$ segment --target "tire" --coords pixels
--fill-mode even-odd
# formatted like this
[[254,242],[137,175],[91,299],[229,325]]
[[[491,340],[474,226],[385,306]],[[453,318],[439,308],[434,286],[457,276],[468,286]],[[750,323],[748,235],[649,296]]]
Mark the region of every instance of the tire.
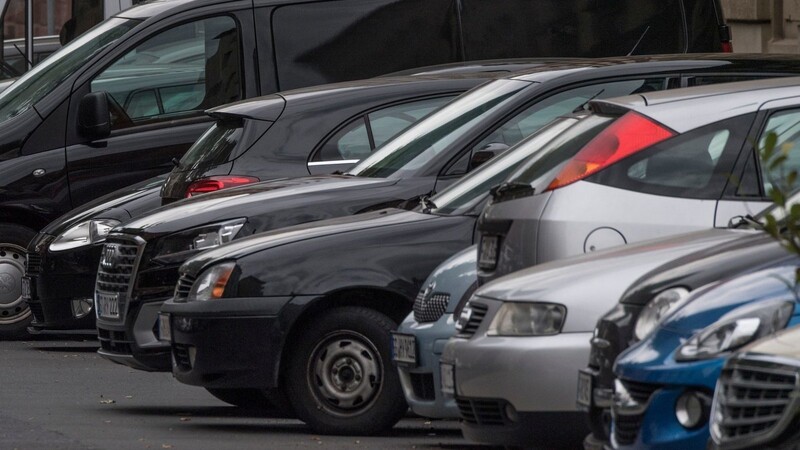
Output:
[[36,234],[34,230],[14,224],[0,224],[0,339],[16,339],[28,337],[27,328],[32,320],[32,315],[30,309],[21,296],[21,279],[25,272],[26,249],[28,244]]
[[292,348],[286,349],[291,354],[285,375],[286,386],[297,416],[311,427],[316,433],[343,435],[373,435],[388,431],[401,419],[408,409],[402,390],[397,370],[392,366],[390,353],[391,337],[390,332],[398,326],[388,317],[374,310],[361,307],[342,307],[324,312],[314,320],[313,326],[306,329]]

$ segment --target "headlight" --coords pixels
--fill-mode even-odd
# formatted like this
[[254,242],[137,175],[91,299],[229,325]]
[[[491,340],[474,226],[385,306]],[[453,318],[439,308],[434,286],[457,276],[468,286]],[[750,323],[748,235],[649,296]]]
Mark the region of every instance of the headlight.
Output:
[[535,336],[552,335],[560,333],[567,311],[564,305],[549,303],[525,303],[505,302],[499,309],[488,329],[487,334],[495,336]]
[[184,261],[194,254],[204,250],[214,248],[226,243],[231,242],[246,222],[246,218],[242,218],[215,224],[206,225],[177,233],[164,237],[158,242],[153,260],[164,263],[175,263]]
[[642,340],[649,334],[662,322],[664,318],[684,304],[689,293],[687,289],[681,287],[677,287],[662,291],[657,295],[645,306],[636,322],[634,332],[637,339]]
[[235,263],[229,262],[215,265],[203,272],[200,277],[196,280],[189,293],[188,300],[204,301],[222,298],[228,282],[235,267]]
[[772,334],[785,328],[794,310],[794,301],[775,301],[767,304],[759,302],[737,309],[726,315],[716,322],[695,335],[679,348],[676,357],[676,361],[692,361],[716,357],[725,352],[735,350],[764,336]]
[[57,237],[49,246],[49,250],[55,252],[72,249],[92,244],[103,242],[111,229],[121,222],[113,219],[92,219],[94,220],[85,221],[73,226]]

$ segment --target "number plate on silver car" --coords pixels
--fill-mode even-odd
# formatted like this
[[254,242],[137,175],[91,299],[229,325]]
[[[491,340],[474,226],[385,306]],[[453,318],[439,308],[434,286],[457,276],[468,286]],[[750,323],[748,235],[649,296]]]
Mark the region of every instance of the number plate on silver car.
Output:
[[107,294],[98,292],[96,295],[96,304],[98,315],[99,317],[115,319],[119,319],[119,305],[118,294]]
[[392,333],[392,357],[395,362],[402,365],[417,366],[416,343],[415,337],[416,336],[396,333]]

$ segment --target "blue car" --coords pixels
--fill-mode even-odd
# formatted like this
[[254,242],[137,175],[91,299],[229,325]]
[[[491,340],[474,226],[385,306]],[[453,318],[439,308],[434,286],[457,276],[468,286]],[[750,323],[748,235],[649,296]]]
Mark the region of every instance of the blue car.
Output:
[[696,291],[685,305],[670,316],[646,338],[620,355],[614,367],[616,378],[614,400],[612,408],[612,443],[615,448],[634,449],[706,449],[710,437],[708,424],[713,393],[723,365],[730,352],[760,338],[792,325],[800,324],[800,308],[796,307],[798,297],[795,279],[800,260],[793,257],[773,267],[708,285]]
[[444,262],[428,277],[415,301],[412,313],[406,318],[393,335],[393,358],[399,369],[400,379],[407,402],[414,413],[425,417],[438,418],[459,418],[459,411],[452,396],[446,397],[442,395],[441,389],[439,360],[447,340],[455,334],[454,311],[462,298],[470,296],[477,286],[477,246],[471,246],[453,256]]

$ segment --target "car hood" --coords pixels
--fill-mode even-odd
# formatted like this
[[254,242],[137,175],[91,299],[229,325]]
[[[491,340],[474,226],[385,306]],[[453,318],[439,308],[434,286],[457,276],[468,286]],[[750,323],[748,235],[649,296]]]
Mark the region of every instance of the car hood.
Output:
[[472,292],[477,286],[477,246],[473,245],[450,257],[438,266],[428,277],[422,287],[424,293],[428,289],[427,295],[432,296],[439,293],[447,294],[450,298],[446,307],[446,313],[452,313],[464,295]]
[[782,331],[772,336],[767,337],[748,346],[738,353],[759,354],[789,358],[797,360],[797,364],[800,365],[800,326],[796,326]]
[[115,191],[70,211],[50,223],[43,229],[42,233],[57,236],[76,224],[91,219],[114,219],[122,222],[146,211],[154,209],[161,204],[159,193],[167,174],[155,177],[134,185]]
[[710,248],[741,237],[750,233],[731,229],[711,229],[617,247],[601,251],[546,263],[499,278],[478,289],[474,295],[505,301],[544,301],[558,303],[567,306],[567,318],[562,332],[587,332],[593,330],[599,317],[613,306],[630,283],[648,271],[670,260],[703,249]]
[[[315,207],[324,208],[350,200],[357,204],[363,198],[356,193],[365,192],[363,196],[372,197],[369,193],[371,189],[394,185],[396,181],[374,178],[328,175],[274,180],[222,190],[182,200],[159,208],[146,215],[132,220],[119,226],[115,231],[143,236],[148,240],[152,237],[184,230],[203,225],[243,217],[248,217],[250,232],[262,231],[314,220]],[[298,219],[282,225],[278,217],[274,217],[275,213],[303,209],[309,220]]]

